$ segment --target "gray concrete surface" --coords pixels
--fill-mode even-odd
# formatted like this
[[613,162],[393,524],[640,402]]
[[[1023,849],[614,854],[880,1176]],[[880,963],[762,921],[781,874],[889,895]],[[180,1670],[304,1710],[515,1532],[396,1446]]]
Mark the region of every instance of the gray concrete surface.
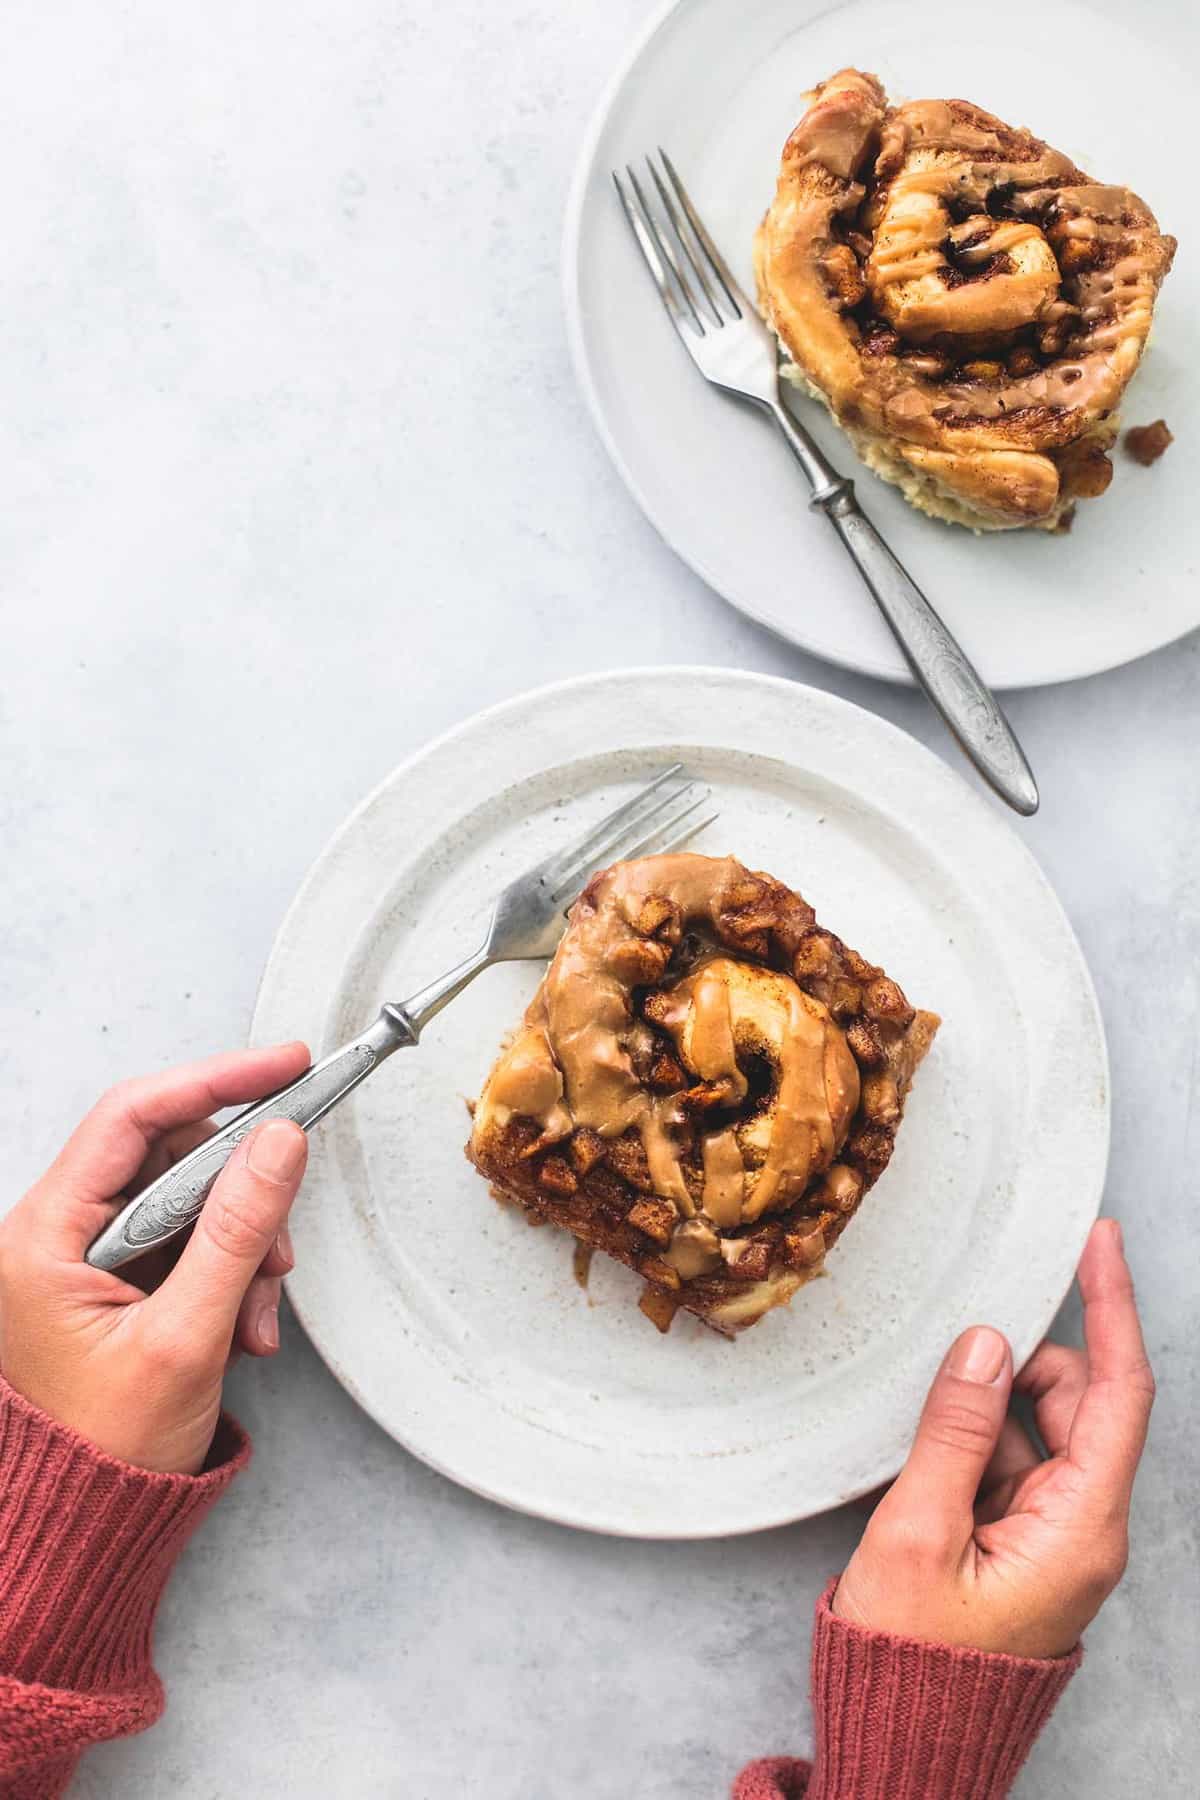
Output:
[[[307,863],[360,794],[431,733],[531,684],[600,667],[683,658],[789,674],[852,697],[945,749],[919,700],[825,668],[748,626],[674,560],[626,497],[585,417],[566,357],[558,293],[559,226],[570,168],[588,110],[647,0],[416,2],[84,6],[51,0],[5,19],[3,562],[2,1114],[8,1196],[16,1197],[98,1089],[116,1076],[241,1041],[273,930]],[[810,1603],[861,1529],[855,1509],[756,1538],[696,1546],[648,1546],[590,1538],[507,1514],[430,1474],[362,1418],[288,1319],[277,1365],[237,1372],[231,1398],[256,1439],[256,1463],[187,1554],[166,1599],[157,1641],[170,1713],[148,1737],[89,1756],[75,1789],[82,1796],[488,1796],[488,1800],[686,1800],[722,1794],[743,1757],[809,1745],[806,1663]],[[1113,1053],[1115,1134],[1107,1206],[1124,1219],[1162,1392],[1137,1497],[1130,1574],[1089,1636],[1088,1657],[1019,1785],[1029,1799],[1195,1793],[1196,1549],[1196,1017],[1200,963],[1200,642],[1196,638],[1119,673],[1010,702],[1047,797],[1027,836],[1060,891],[1095,971]]]

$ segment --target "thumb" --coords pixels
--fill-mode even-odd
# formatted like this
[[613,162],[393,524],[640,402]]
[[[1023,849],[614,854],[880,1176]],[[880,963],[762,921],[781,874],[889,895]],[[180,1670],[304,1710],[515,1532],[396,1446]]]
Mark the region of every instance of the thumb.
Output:
[[193,1330],[204,1339],[214,1335],[225,1346],[231,1338],[244,1294],[273,1244],[299,1187],[307,1160],[308,1140],[300,1126],[277,1118],[261,1125],[240,1145],[216,1181],[176,1267],[151,1301],[189,1319]]
[[976,1494],[994,1450],[1006,1415],[1013,1376],[1011,1352],[1005,1337],[988,1326],[969,1328],[955,1341],[931,1385],[908,1460],[888,1498],[890,1506],[903,1506],[950,1529],[960,1525],[971,1530]]

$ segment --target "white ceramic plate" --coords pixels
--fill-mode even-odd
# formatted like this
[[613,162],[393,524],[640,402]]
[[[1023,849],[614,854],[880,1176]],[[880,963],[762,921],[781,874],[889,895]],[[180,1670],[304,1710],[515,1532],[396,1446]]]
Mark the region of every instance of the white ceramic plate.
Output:
[[1015,124],[1026,124],[1099,177],[1131,184],[1183,242],[1163,291],[1152,344],[1123,407],[1127,424],[1166,417],[1178,441],[1158,465],[1145,471],[1117,452],[1115,481],[1101,502],[1081,504],[1072,534],[1061,538],[1031,531],[980,536],[922,517],[862,466],[819,404],[797,398],[795,409],[857,486],[860,499],[993,686],[1016,687],[1067,680],[1116,666],[1172,641],[1200,623],[1199,520],[1191,474],[1200,421],[1196,387],[1198,292],[1192,166],[1196,9],[1147,3],[1134,23],[1127,7],[1013,0],[1002,11],[939,0],[916,9],[884,0],[678,0],[637,45],[603,104],[583,150],[565,227],[565,302],[575,362],[593,416],[618,469],[662,536],[712,587],[752,618],[829,661],[891,680],[909,680],[905,664],[829,526],[808,511],[806,485],[769,420],[708,388],[676,340],[630,237],[609,174],[665,144],[744,288],[753,294],[749,245],[774,188],[780,150],[798,116],[801,92],[847,63],[877,71],[892,97],[966,96]]
[[637,1310],[637,1277],[599,1257],[586,1295],[572,1278],[570,1239],[499,1208],[463,1154],[471,1097],[541,974],[534,964],[490,970],[321,1126],[293,1226],[298,1258],[288,1294],[328,1366],[384,1429],[436,1468],[490,1498],[573,1525],[649,1537],[701,1537],[762,1528],[820,1511],[870,1489],[898,1469],[928,1380],[951,1337],[971,1320],[994,1320],[1026,1356],[1060,1303],[1102,1191],[1109,1130],[1103,1034],[1082,954],[1044,876],[998,812],[933,755],[875,716],[825,694],[780,680],[701,668],[604,675],[539,691],[473,719],[398,770],[358,808],[319,858],[280,929],[253,1022],[257,1043],[302,1034],[323,1053],[475,946],[488,895],[678,756],[710,780],[722,811],[696,847],[739,856],[799,887],[838,934],[889,969],[915,1002],[942,1012],[945,1025],[918,1076],[894,1161],[831,1257],[828,1275],[732,1345],[683,1315],[662,1339]]

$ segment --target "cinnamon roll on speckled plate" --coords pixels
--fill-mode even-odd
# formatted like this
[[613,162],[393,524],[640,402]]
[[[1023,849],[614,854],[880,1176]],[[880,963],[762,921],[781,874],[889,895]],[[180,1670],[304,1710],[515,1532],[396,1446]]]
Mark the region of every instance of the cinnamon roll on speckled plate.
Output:
[[1117,435],[1119,403],[1145,349],[1157,293],[1176,249],[1146,204],[1127,188],[1098,183],[1045,143],[962,100],[919,100],[891,108],[876,77],[846,68],[818,87],[784,149],[776,194],[756,237],[755,253],[760,305],[779,338],[792,378],[824,401],[865,462],[925,513],[980,529],[1062,528],[1076,500],[1102,494],[1112,474],[1106,453]]
[[499,1057],[477,1103],[468,1154],[497,1194],[630,1266],[646,1280],[641,1307],[664,1331],[681,1306],[726,1335],[754,1324],[811,1279],[890,1159],[909,1085],[939,1026],[935,1015],[914,1010],[893,980],[816,923],[814,911],[796,892],[734,860],[686,854],[619,864],[594,878],[573,908],[568,929],[518,1032]]

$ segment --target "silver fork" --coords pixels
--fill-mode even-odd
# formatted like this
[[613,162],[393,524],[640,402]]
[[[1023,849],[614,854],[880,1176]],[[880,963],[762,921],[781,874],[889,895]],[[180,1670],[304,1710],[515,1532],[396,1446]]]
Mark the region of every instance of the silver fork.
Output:
[[777,351],[773,334],[740,289],[693,206],[667,154],[659,148],[660,167],[649,156],[645,161],[660,203],[656,213],[632,167],[626,167],[626,183],[615,170],[613,180],[630,225],[672,324],[694,363],[711,384],[758,405],[773,417],[813,488],[810,505],[825,514],[849,552],[919,682],[964,752],[998,795],[1024,817],[1037,811],[1040,798],[1032,771],[998,703],[944,623],[858,505],[852,481],[842,476],[785,406],[780,395]]
[[248,1107],[129,1202],[91,1244],[85,1259],[92,1266],[112,1271],[175,1237],[192,1223],[233,1150],[257,1124],[269,1118],[288,1118],[308,1130],[396,1050],[415,1045],[424,1027],[483,970],[497,962],[549,958],[562,935],[566,911],[594,872],[613,861],[679,848],[718,816],[715,809],[698,818],[711,792],[676,763],[571,845],[515,879],[496,897],[483,943],[475,953],[401,1003],[385,1003],[376,1022],[273,1095]]

